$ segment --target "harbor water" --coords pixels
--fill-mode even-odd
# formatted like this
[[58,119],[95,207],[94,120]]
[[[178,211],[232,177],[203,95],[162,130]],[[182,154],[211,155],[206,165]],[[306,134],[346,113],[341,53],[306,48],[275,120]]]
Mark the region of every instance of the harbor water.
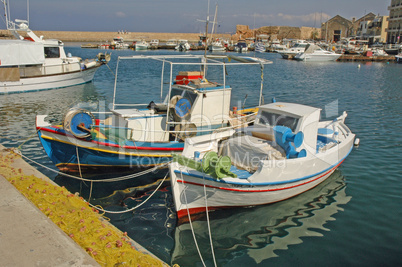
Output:
[[[203,216],[192,223],[177,224],[169,180],[165,181],[155,194],[150,197],[165,174],[164,170],[124,182],[106,183],[98,182],[91,184],[61,175],[45,153],[36,134],[35,115],[50,114],[54,122],[61,122],[68,108],[79,105],[94,109],[108,107],[112,101],[116,60],[118,56],[140,54],[133,50],[112,51],[112,61],[98,70],[92,83],[53,90],[19,94],[0,95],[0,143],[7,147],[18,147],[24,156],[40,164],[30,163],[59,184],[110,211],[124,211],[143,204],[132,212],[105,214],[115,226],[167,263],[185,266],[214,266],[214,261],[221,266],[402,266],[402,174],[401,170],[402,150],[401,144],[402,106],[402,65],[391,63],[371,63],[347,62],[309,63],[283,60],[279,54],[265,53],[256,55],[272,60],[273,64],[265,66],[263,95],[266,104],[274,98],[278,101],[299,103],[322,108],[322,119],[332,119],[347,111],[346,123],[360,140],[360,145],[352,150],[349,156],[332,176],[317,187],[294,198],[270,205],[222,210],[209,213],[209,223]],[[118,87],[126,103],[145,103],[161,101],[159,89],[152,80],[161,73],[151,64],[128,64],[118,72]],[[259,100],[259,66],[252,72],[242,68],[228,71],[227,83],[232,86],[232,103],[248,106],[256,106]],[[94,58],[96,54],[105,50],[85,49],[67,44],[66,51],[83,58]],[[128,173],[112,173],[108,174],[90,174],[88,178],[118,177]],[[177,54],[181,52],[160,51],[141,51],[142,54]],[[255,56],[250,51],[247,56]]]

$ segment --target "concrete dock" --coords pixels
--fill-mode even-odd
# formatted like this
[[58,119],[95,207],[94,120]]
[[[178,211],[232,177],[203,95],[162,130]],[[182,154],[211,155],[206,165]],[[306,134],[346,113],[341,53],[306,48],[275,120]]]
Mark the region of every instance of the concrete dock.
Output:
[[[73,238],[65,233],[53,220],[54,216],[37,207],[29,198],[29,193],[19,191],[14,184],[18,183],[17,179],[27,181],[38,186],[38,179],[50,186],[46,194],[52,196],[49,189],[53,188],[62,195],[68,197],[75,202],[81,201],[72,194],[67,195],[59,192],[65,191],[69,193],[66,189],[59,186],[27,163],[23,159],[4,147],[0,143],[0,266],[84,266],[107,266],[111,264],[104,261],[99,262],[99,258],[112,258],[107,252],[113,250],[113,254],[119,253],[119,249],[125,249],[121,254],[127,256],[135,251],[136,255],[128,260],[123,256],[119,256],[119,260],[124,261],[128,267],[138,259],[141,266],[168,266],[163,262],[134,241],[127,237],[116,228],[107,222],[102,220],[101,225],[109,234],[102,239],[116,236],[115,231],[119,232],[116,237],[121,237],[120,244],[110,246],[111,242],[101,245],[103,249],[99,249],[97,255],[86,247],[80,246]],[[97,238],[96,243],[101,243],[97,235],[98,231],[82,231],[83,227],[74,235],[82,234],[85,241],[92,242],[92,239]],[[64,202],[59,202],[50,207],[55,211],[63,208]],[[33,192],[30,186],[21,189]],[[75,225],[68,225],[69,229],[76,227]],[[35,192],[38,195],[43,192]],[[127,265],[129,260],[131,264]]]

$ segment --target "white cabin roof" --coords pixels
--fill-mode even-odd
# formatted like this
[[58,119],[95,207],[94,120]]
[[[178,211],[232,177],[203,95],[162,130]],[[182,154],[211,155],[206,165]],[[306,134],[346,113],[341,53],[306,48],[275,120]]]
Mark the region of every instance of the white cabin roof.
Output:
[[272,112],[276,114],[283,114],[290,115],[296,117],[305,117],[310,115],[318,111],[321,111],[321,109],[313,107],[300,104],[292,103],[279,102],[275,102],[275,103],[268,104],[260,106],[259,110],[265,111]]
[[30,65],[42,64],[45,62],[44,49],[44,44],[40,42],[36,42],[21,40],[0,40],[0,66],[7,66]]

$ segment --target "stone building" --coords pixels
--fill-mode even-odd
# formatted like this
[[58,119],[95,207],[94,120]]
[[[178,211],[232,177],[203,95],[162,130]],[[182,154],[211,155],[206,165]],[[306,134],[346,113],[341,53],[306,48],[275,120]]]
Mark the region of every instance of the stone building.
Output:
[[346,19],[339,15],[336,15],[336,16],[327,21],[321,25],[321,39],[322,39],[328,42],[336,42],[341,40],[341,38],[346,38],[354,34],[355,32],[354,24],[351,20]]
[[385,19],[381,16],[377,16],[371,12],[358,19],[353,18],[352,21],[344,18],[338,15],[332,18],[324,23],[322,23],[321,30],[322,35],[321,38],[329,42],[336,42],[341,40],[341,38],[347,38],[351,37],[365,39],[369,41],[370,37],[376,36],[376,39],[371,37],[372,41],[376,40],[378,41],[385,36],[385,27],[386,23],[383,23]]
[[255,37],[262,36],[267,39],[272,41],[277,39],[281,40],[286,39],[319,39],[321,32],[320,28],[306,27],[301,27],[279,26],[264,26],[257,29],[251,29],[246,25],[236,25],[236,34],[232,35],[232,40],[236,41],[241,38],[242,39],[246,39]]
[[387,39],[387,43],[402,43],[401,37],[402,17],[402,0],[391,0],[391,4],[392,5],[388,6],[388,10],[390,11],[388,20]]

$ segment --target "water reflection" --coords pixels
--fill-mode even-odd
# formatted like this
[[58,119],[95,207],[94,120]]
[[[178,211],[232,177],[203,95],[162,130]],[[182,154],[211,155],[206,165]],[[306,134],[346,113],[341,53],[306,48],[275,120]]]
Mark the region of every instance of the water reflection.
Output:
[[[343,208],[339,207],[349,202],[351,197],[346,195],[345,189],[346,185],[342,174],[338,170],[324,182],[315,188],[294,198],[273,204],[259,207],[222,210],[210,213],[210,225],[215,253],[219,266],[232,264],[240,256],[243,262],[252,262],[257,265],[270,258],[277,256],[276,250],[288,250],[288,246],[302,243],[302,237],[321,236],[323,231],[330,231],[323,226],[330,220],[335,220],[332,216]],[[183,266],[197,266],[201,264],[191,231],[190,224],[186,223],[176,227],[174,235],[175,244],[172,252],[171,263]],[[193,225],[198,245],[208,266],[213,263],[211,253],[207,224],[206,220],[196,220]]]

